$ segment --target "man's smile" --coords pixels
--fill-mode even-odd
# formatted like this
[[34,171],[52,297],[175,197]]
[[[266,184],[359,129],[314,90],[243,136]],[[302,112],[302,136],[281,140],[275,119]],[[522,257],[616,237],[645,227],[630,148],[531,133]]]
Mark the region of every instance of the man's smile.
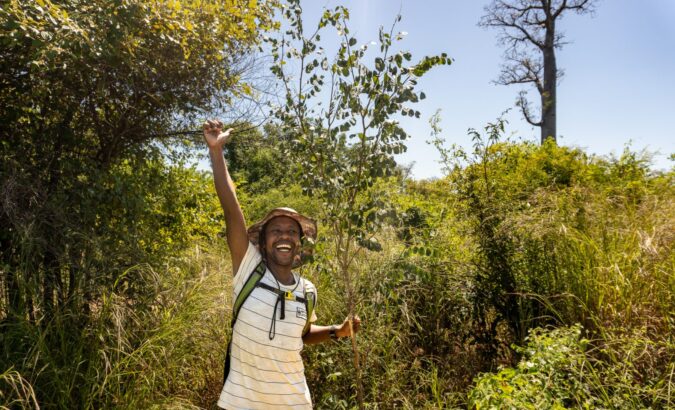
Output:
[[278,252],[285,253],[289,253],[293,250],[293,246],[291,244],[285,243],[280,243],[275,246],[275,248]]

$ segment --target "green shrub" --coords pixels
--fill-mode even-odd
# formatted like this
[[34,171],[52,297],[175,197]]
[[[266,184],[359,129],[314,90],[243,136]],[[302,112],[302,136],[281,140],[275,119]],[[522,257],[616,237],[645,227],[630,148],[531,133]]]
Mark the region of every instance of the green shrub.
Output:
[[534,329],[528,334],[526,347],[517,349],[523,356],[517,367],[504,369],[495,374],[484,374],[476,379],[476,385],[469,395],[469,405],[477,409],[563,409],[572,406],[586,408],[591,404],[584,399],[583,389],[585,389],[577,375],[585,363],[585,351],[588,341],[580,338],[581,328],[577,325],[569,328],[560,328],[548,331],[541,329]]
[[[582,329],[580,325],[545,330],[541,328],[531,329],[526,346],[514,348],[523,355],[516,367],[503,369],[496,373],[482,374],[474,380],[476,384],[469,394],[469,407],[477,409],[555,409],[572,408],[587,409],[606,408],[626,409],[671,408],[673,401],[673,386],[672,373],[675,368],[672,344],[656,346],[649,342],[649,337],[642,332],[620,336],[611,340],[593,342],[581,337]],[[648,369],[641,368],[640,364],[644,359],[640,355],[648,355],[659,349],[670,349],[670,363],[660,375],[654,362]]]

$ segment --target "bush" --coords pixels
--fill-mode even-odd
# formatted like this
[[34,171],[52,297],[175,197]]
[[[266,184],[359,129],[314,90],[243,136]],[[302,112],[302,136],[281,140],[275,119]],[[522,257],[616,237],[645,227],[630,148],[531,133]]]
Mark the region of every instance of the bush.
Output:
[[516,348],[523,356],[517,367],[504,369],[495,374],[484,374],[476,379],[476,385],[469,395],[469,405],[476,409],[563,409],[571,406],[588,408],[590,403],[584,396],[584,388],[578,376],[586,362],[585,351],[588,341],[580,338],[581,327],[577,325],[572,327],[564,327],[552,330],[536,329],[531,330],[526,340],[528,344],[523,348]]
[[592,342],[582,337],[582,327],[578,325],[549,329],[536,328],[530,331],[525,348],[514,348],[523,355],[516,367],[503,369],[497,373],[487,373],[476,378],[476,384],[469,394],[469,406],[476,409],[552,409],[575,408],[593,409],[598,408],[640,409],[653,408],[671,408],[673,403],[672,390],[674,386],[671,375],[675,365],[672,361],[673,344],[659,347],[670,349],[670,363],[663,374],[654,375],[653,370],[659,366],[652,366],[648,370],[640,367],[641,355],[650,355],[656,346],[647,341],[648,337],[642,331],[609,340]]

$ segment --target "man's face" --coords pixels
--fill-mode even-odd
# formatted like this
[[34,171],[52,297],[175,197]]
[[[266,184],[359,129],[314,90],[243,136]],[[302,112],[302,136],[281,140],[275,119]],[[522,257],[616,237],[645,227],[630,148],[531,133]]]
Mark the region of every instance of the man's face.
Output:
[[292,266],[295,257],[300,251],[300,235],[301,230],[299,225],[294,219],[284,216],[280,216],[272,219],[266,224],[265,237],[265,251],[268,259],[275,264],[282,266]]

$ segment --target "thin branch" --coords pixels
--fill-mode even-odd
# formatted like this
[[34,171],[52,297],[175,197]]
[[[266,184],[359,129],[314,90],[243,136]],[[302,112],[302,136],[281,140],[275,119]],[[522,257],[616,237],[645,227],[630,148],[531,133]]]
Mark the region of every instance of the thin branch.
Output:
[[530,111],[529,107],[529,103],[526,97],[526,91],[521,91],[516,102],[516,106],[520,108],[523,115],[526,121],[530,124],[534,126],[541,127],[543,123],[543,120],[537,121],[533,120]]

